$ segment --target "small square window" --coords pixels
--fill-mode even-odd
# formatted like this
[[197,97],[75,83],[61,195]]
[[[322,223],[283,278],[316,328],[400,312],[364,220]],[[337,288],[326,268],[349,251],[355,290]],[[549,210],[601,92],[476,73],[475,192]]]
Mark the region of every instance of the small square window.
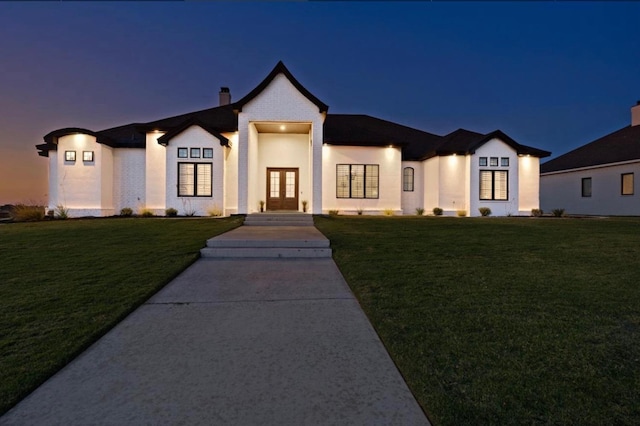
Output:
[[507,157],[502,157],[500,161],[501,161],[501,164],[499,164],[503,167],[508,167],[509,165],[509,158]]
[[190,153],[190,157],[193,158],[200,158],[201,156],[201,152],[200,148],[191,148]]
[[211,148],[203,148],[203,158],[213,158],[213,149]]
[[479,160],[479,166],[484,167],[488,166],[487,165],[487,157],[480,157]]
[[83,162],[93,162],[94,160],[94,152],[92,151],[83,151]]
[[188,149],[186,148],[178,148],[178,158],[188,158]]
[[490,157],[490,166],[493,167],[497,167],[498,165],[498,157]]
[[65,161],[71,162],[75,162],[76,160],[76,151],[65,151]]

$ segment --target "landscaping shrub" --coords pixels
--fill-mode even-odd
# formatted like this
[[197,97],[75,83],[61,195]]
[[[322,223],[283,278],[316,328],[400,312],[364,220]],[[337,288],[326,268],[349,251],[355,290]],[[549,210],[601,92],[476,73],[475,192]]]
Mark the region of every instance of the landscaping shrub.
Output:
[[480,213],[483,217],[486,216],[490,216],[492,212],[490,208],[486,207],[481,207],[478,209]]
[[129,217],[133,215],[133,211],[132,209],[128,207],[123,207],[120,212],[120,216],[127,217]]
[[417,208],[416,209],[416,215],[421,216],[425,215],[424,214],[424,210],[425,212],[424,208],[419,207]]
[[208,215],[212,217],[217,217],[222,216],[222,210],[216,206],[214,206],[207,211]]
[[64,206],[60,204],[59,206],[58,204],[54,210],[54,217],[57,219],[63,219],[63,220],[68,218],[69,209]]
[[393,216],[394,214],[394,213],[393,209],[384,209],[383,212],[384,215],[387,216]]
[[150,209],[144,208],[140,210],[140,216],[143,217],[152,217],[154,216],[153,212]]
[[443,209],[438,207],[434,207],[432,211],[435,216],[439,216],[443,215]]
[[563,209],[553,209],[552,211],[552,215],[555,217],[560,217],[564,216],[565,210]]
[[467,216],[467,212],[468,211],[460,209],[462,210],[457,210],[457,216],[460,217],[465,217]]
[[339,214],[339,210],[329,210],[328,212],[330,216],[337,216]]
[[173,208],[167,208],[165,211],[165,215],[168,217],[176,217],[178,213],[177,209]]
[[359,208],[356,210],[357,214],[358,215],[362,215],[363,213],[363,209],[361,208]]
[[18,204],[14,206],[12,215],[14,220],[19,222],[30,221],[36,221],[43,220],[45,215],[45,210],[43,206],[29,205],[22,204]]
[[537,217],[541,217],[544,213],[542,209],[532,209],[531,214],[532,212],[532,216]]

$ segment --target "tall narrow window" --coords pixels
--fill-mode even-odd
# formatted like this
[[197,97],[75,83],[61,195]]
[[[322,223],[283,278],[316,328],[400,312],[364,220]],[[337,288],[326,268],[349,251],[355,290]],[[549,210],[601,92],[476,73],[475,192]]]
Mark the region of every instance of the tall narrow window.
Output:
[[480,200],[493,200],[504,201],[508,200],[508,171],[490,170],[482,170],[480,173]]
[[626,173],[621,175],[621,195],[633,195],[634,193],[634,174],[632,173]]
[[409,192],[415,191],[414,190],[414,169],[411,167],[405,167],[403,173],[403,190]]
[[212,196],[212,163],[178,163],[178,197],[201,196]]
[[590,177],[586,178],[582,178],[581,185],[581,193],[582,197],[591,197],[592,195],[592,179],[593,178]]
[[379,174],[379,165],[348,164],[338,164],[336,168],[336,198],[378,198]]

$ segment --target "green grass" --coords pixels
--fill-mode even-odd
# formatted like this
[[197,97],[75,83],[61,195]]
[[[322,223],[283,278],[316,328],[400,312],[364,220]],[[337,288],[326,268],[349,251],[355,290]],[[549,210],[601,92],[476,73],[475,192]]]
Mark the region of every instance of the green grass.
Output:
[[424,218],[353,217],[316,217],[316,225],[331,241],[336,262],[424,410],[435,425],[496,425],[523,424],[638,425],[640,411],[640,219]]
[[199,250],[208,238],[238,226],[240,218],[218,219],[118,219],[57,221],[0,225],[0,414],[5,412],[20,399],[54,373],[199,257]]

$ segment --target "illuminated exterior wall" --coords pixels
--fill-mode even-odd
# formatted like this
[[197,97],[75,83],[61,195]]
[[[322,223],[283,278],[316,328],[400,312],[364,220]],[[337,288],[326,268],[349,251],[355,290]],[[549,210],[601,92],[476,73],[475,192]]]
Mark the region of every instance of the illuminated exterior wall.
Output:
[[[330,210],[337,210],[345,214],[356,214],[359,209],[363,210],[363,214],[381,214],[387,209],[393,210],[395,214],[402,214],[401,196],[402,184],[402,174],[401,151],[398,147],[360,147],[329,145],[323,145],[323,212],[326,213]],[[379,198],[375,199],[361,198],[336,198],[336,169],[338,164],[379,164]]]
[[[166,190],[166,208],[174,208],[178,210],[178,214],[183,215],[187,212],[194,211],[196,215],[206,216],[210,210],[215,209],[222,213],[224,207],[224,160],[226,147],[220,145],[220,140],[198,126],[192,126],[171,139],[166,149],[166,181],[160,183]],[[212,177],[211,196],[183,197],[178,196],[178,162],[193,163],[212,163]],[[189,158],[177,158],[178,148],[187,148]],[[213,158],[203,158],[203,148],[213,148]],[[190,154],[191,148],[199,148],[200,158],[192,158]]]
[[259,147],[259,138],[253,122],[285,122],[311,123],[311,147],[310,151],[311,159],[311,167],[309,179],[310,184],[313,189],[313,196],[308,200],[310,210],[314,213],[322,213],[322,126],[325,116],[318,111],[318,107],[297,90],[283,74],[279,74],[260,94],[245,105],[238,116],[238,213],[249,213],[258,211],[260,198],[264,191],[260,184],[260,176],[266,175],[266,170],[258,169]]
[[[424,208],[424,198],[425,192],[424,188],[423,163],[416,161],[409,162],[402,162],[401,173],[401,202],[403,214],[408,215],[416,214],[416,208]],[[412,168],[414,172],[414,184],[413,191],[404,191],[404,170],[408,167]],[[429,211],[425,211],[426,214],[430,213]]]

